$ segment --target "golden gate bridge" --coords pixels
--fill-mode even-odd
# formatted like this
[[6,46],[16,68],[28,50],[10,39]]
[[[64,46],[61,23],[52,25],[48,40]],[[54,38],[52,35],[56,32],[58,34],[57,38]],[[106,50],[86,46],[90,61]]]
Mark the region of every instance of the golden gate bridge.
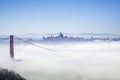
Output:
[[52,52],[56,51],[56,50],[48,48],[35,44],[36,43],[28,40],[24,40],[23,38],[17,37],[13,35],[10,35],[10,36],[3,38],[1,38],[0,43],[1,44],[5,42],[6,40],[6,43],[9,43],[9,54],[12,59],[14,59],[14,53],[15,55],[14,50],[14,45],[16,42],[15,41],[17,40],[17,43],[22,44],[20,42],[28,44],[36,47],[50,51],[54,51]]

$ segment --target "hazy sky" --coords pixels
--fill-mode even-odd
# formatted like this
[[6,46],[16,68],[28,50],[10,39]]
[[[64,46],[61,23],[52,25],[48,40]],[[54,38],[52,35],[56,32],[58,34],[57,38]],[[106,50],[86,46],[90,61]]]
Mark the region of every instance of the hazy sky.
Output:
[[17,34],[36,33],[56,33],[60,32],[71,33],[109,33],[120,34],[120,0],[0,0],[0,34]]

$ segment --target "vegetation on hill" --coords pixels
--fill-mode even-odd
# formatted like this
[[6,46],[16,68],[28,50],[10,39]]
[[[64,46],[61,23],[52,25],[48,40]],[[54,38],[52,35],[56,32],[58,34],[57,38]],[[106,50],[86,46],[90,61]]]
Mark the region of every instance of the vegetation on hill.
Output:
[[7,69],[1,69],[0,67],[0,80],[26,80],[26,79],[22,77],[17,73],[13,72],[15,71],[10,71]]

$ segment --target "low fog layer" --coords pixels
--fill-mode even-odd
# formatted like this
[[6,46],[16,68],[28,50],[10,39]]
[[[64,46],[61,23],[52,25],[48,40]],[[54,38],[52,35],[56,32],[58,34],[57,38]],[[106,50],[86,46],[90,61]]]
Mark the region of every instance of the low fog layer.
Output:
[[19,73],[28,80],[120,80],[120,42],[86,42],[81,43],[75,43],[49,44],[36,44],[47,48],[54,49],[54,51],[51,51],[43,49],[30,45],[15,45],[15,61],[11,60],[9,57],[9,45],[1,45],[0,48],[0,67],[5,68],[11,69],[18,73]]

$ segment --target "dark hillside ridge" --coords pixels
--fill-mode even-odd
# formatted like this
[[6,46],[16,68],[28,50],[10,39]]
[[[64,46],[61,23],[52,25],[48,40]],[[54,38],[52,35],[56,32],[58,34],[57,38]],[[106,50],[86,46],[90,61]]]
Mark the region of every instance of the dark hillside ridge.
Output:
[[0,67],[0,80],[26,80],[26,79],[22,77],[17,73],[13,72],[15,71],[10,71],[7,69],[1,69]]

